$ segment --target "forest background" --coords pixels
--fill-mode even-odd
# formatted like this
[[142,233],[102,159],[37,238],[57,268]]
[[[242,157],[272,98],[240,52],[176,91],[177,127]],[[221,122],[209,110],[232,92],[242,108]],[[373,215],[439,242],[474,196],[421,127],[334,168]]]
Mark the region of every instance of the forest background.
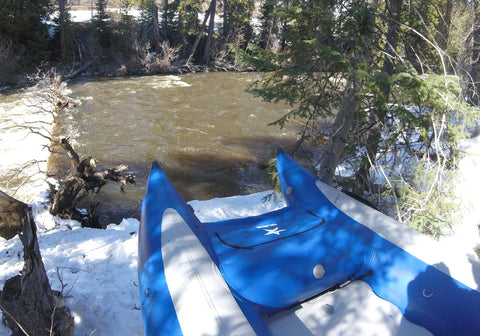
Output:
[[[480,76],[480,28],[479,1],[433,0],[429,1],[373,0],[334,1],[270,0],[163,0],[70,1],[66,0],[0,0],[0,84],[22,84],[26,74],[53,68],[67,80],[83,73],[110,76],[188,72],[202,70],[254,70],[263,72],[263,77],[248,89],[255,95],[272,102],[283,101],[291,105],[290,112],[274,123],[281,127],[290,121],[301,125],[297,143],[289,151],[329,183],[337,183],[357,195],[368,196],[385,211],[425,233],[437,237],[460,220],[454,187],[456,167],[462,154],[458,146],[459,140],[477,135],[479,96],[477,84]],[[78,7],[96,10],[91,22],[72,22],[69,10]],[[339,167],[347,167],[348,173],[340,174]],[[131,15],[132,8],[139,10],[140,15]],[[119,8],[115,15],[107,8]]]

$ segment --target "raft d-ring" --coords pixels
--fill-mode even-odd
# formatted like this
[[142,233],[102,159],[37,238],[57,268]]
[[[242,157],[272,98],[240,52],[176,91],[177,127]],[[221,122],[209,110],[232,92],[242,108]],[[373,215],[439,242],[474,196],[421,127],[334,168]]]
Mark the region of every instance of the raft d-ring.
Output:
[[434,292],[432,291],[430,291],[425,288],[424,288],[422,292],[423,297],[428,298],[432,297],[434,294]]

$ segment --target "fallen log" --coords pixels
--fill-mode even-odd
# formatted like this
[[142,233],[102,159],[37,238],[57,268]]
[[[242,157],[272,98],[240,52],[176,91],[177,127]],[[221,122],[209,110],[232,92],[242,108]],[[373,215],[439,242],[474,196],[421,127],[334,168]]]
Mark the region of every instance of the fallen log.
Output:
[[80,74],[88,68],[94,64],[94,62],[88,62],[76,70],[71,72],[70,73],[63,76],[63,79],[68,80],[72,79]]
[[103,228],[94,215],[95,205],[88,214],[81,213],[75,206],[91,192],[96,194],[108,181],[120,183],[120,192],[125,193],[124,187],[128,184],[135,184],[134,176],[129,174],[122,174],[129,167],[123,164],[113,168],[108,168],[100,171],[96,170],[97,161],[91,157],[87,157],[82,160],[70,144],[66,137],[61,140],[61,145],[70,159],[70,172],[66,178],[60,182],[58,190],[54,191],[54,195],[52,205],[50,209],[50,214],[66,219],[74,219],[80,221],[83,226]]
[[19,236],[24,248],[24,265],[21,274],[7,280],[0,295],[0,308],[3,314],[3,319],[14,335],[32,335],[45,336],[49,335],[66,336],[73,335],[73,319],[61,293],[51,289],[41,256],[36,233],[36,226],[32,216],[30,207],[26,204],[11,197],[0,191],[0,214],[8,213],[6,217],[2,216],[0,222],[5,218],[9,220],[17,219],[21,232]]

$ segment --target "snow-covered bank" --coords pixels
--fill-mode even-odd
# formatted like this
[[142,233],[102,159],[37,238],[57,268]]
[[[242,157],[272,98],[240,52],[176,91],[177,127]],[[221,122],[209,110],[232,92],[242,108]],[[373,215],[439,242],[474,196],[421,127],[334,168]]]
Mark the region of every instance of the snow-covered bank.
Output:
[[465,152],[465,156],[459,163],[459,182],[456,188],[456,192],[461,204],[460,214],[463,216],[460,224],[452,228],[452,233],[441,237],[440,241],[445,244],[470,256],[476,258],[474,249],[480,247],[480,236],[479,232],[480,222],[480,208],[478,205],[480,201],[480,137],[470,139],[460,142],[460,149]]
[[[75,324],[75,335],[143,335],[141,313],[138,309],[137,268],[137,241],[138,221],[134,219],[125,220],[119,225],[113,224],[106,231],[84,228],[74,221],[61,221],[50,216],[47,209],[37,206],[35,219],[41,222],[47,230],[39,230],[38,239],[46,271],[53,289],[61,291],[67,299],[66,303],[71,310]],[[0,243],[0,284],[2,288],[5,280],[19,273],[23,265],[23,246],[17,237]],[[0,325],[0,335],[8,335],[9,331]]]
[[[89,22],[94,19],[97,14],[97,10],[93,8],[91,9],[74,9],[69,11],[71,17],[70,18],[72,22]],[[122,13],[120,8],[107,8],[106,11],[110,16],[116,17],[120,17]],[[133,8],[128,10],[128,14],[136,18],[140,17],[141,11]],[[58,17],[58,12],[54,12],[51,18]]]

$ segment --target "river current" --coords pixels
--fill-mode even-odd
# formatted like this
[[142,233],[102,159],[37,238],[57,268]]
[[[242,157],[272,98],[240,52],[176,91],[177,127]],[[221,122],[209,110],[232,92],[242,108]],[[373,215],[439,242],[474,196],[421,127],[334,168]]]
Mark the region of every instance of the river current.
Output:
[[[117,221],[125,216],[138,216],[151,162],[158,161],[186,200],[205,199],[251,193],[271,188],[265,181],[265,174],[261,167],[268,159],[273,158],[277,147],[291,145],[295,140],[297,130],[293,126],[282,129],[267,125],[276,120],[288,111],[288,106],[263,102],[245,91],[246,87],[260,75],[252,73],[230,73],[216,72],[171,76],[156,76],[107,79],[69,84],[67,88],[68,96],[77,106],[63,111],[57,126],[60,135],[68,137],[81,158],[91,156],[97,158],[99,167],[111,167],[124,162],[129,166],[128,172],[136,175],[136,185],[129,185],[124,195],[120,195],[119,186],[113,183],[106,185],[97,196],[103,205],[99,210],[104,221]],[[30,142],[41,142],[22,130],[22,134],[17,136],[13,147],[4,150],[0,167],[0,189],[8,191],[22,183],[22,175],[9,175],[12,165],[19,164],[18,159],[4,161],[3,157],[28,156],[20,146],[31,147]],[[23,106],[25,92],[0,96],[1,131],[3,138],[8,128],[3,119],[12,119],[11,112],[20,115],[14,124],[19,124],[35,115]],[[39,119],[49,120],[47,113]]]

